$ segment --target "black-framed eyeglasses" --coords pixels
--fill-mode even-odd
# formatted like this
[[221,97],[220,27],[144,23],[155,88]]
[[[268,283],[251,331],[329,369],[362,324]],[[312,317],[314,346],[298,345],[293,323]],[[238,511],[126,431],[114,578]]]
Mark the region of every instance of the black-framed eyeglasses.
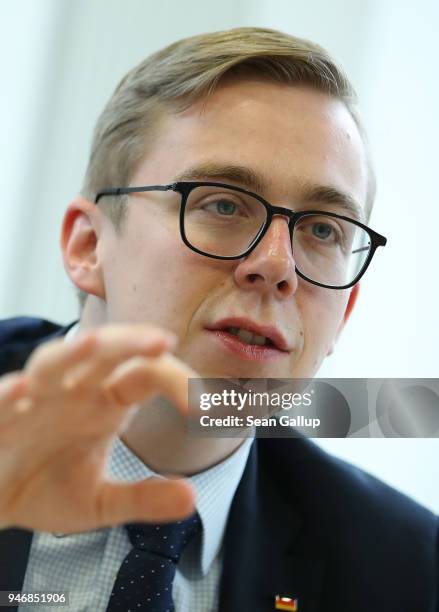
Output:
[[335,213],[318,210],[294,211],[290,209],[272,205],[257,194],[242,188],[222,183],[190,181],[162,185],[110,188],[99,192],[95,199],[96,205],[103,196],[116,196],[149,191],[175,191],[181,195],[180,218],[180,231],[183,242],[192,250],[204,256],[216,259],[233,260],[245,257],[258,245],[267,231],[274,216],[279,215],[287,217],[297,274],[306,281],[319,286],[334,289],[346,289],[356,284],[366,271],[377,248],[386,244],[387,239],[359,221]]

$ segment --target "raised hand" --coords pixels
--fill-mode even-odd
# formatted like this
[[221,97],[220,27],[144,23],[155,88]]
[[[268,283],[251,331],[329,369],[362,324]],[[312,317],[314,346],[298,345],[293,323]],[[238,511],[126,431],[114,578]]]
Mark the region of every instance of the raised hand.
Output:
[[165,331],[149,326],[129,324],[113,324],[82,332],[72,342],[59,339],[44,344],[34,351],[23,370],[0,377],[0,528],[15,526],[45,531],[78,532],[133,521],[170,521],[185,517],[193,511],[193,492],[189,483],[181,479],[148,479],[134,484],[108,480],[105,475],[105,466],[113,442],[139,408],[136,404],[159,394],[167,397],[182,414],[187,412],[187,379],[197,374],[171,354],[175,339]]

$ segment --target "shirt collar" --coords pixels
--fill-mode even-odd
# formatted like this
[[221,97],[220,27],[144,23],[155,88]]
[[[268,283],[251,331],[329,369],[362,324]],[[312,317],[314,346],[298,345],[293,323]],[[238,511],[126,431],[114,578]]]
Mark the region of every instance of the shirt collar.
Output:
[[203,534],[201,558],[201,567],[203,575],[207,573],[213,561],[221,548],[230,508],[235,493],[246,465],[253,438],[247,438],[234,453],[220,463],[207,470],[189,478],[197,493],[196,506],[201,518],[203,526]]
[[[201,571],[205,576],[221,547],[231,504],[244,470],[254,437],[249,437],[227,458],[218,464],[204,471],[189,478],[196,492],[196,508],[201,518],[202,530]],[[107,475],[125,481],[136,481],[151,477],[162,477],[144,464],[124,443],[119,437],[115,439],[107,466]],[[80,325],[78,323],[65,334],[65,341],[70,341],[78,333]]]
[[[234,453],[225,460],[209,469],[188,478],[196,491],[196,508],[200,516],[202,527],[201,572],[206,575],[221,547],[231,504],[245,467],[253,438],[247,438]],[[126,481],[136,481],[151,477],[164,477],[146,466],[125,444],[121,439],[117,437],[112,449],[107,469],[108,476]]]

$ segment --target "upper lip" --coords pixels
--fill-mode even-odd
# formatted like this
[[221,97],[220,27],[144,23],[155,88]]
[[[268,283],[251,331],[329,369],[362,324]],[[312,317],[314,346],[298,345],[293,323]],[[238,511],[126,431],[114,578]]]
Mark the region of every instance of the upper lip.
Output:
[[289,352],[290,350],[286,339],[277,327],[270,325],[262,325],[244,317],[227,317],[205,327],[209,330],[223,330],[230,327],[237,327],[248,331],[254,334],[268,338],[278,350]]

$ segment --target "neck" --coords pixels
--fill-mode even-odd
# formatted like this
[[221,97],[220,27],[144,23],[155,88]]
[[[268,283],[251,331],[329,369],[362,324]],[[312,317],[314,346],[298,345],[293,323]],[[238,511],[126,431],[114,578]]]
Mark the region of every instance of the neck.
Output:
[[[165,473],[184,476],[189,476],[207,469],[221,462],[233,453],[243,442],[245,438],[202,438],[188,432],[187,421],[166,399],[160,397],[151,401],[142,403],[127,427],[120,436],[125,445],[146,465],[156,472],[161,474]],[[81,329],[91,328],[107,323],[103,301],[93,296],[89,295],[83,310],[80,323]]]
[[126,429],[120,437],[129,449],[146,465],[158,473],[164,473],[182,476],[189,476],[205,470],[221,462],[233,453],[243,442],[245,438],[199,438],[187,431],[187,420],[165,399],[161,397],[141,406]]

